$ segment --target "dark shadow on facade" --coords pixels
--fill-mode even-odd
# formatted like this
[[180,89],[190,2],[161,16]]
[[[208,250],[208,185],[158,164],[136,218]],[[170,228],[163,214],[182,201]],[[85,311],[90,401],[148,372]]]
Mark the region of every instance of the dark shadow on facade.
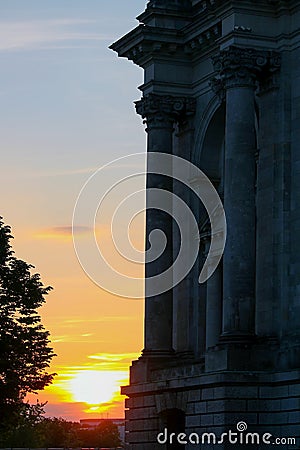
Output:
[[[169,434],[174,433],[177,437],[179,433],[185,433],[185,412],[175,408],[173,409],[169,409],[162,411],[159,418],[160,420],[160,427],[163,431],[163,429],[167,429]],[[179,444],[177,440],[174,440],[174,442],[167,442],[167,450],[181,450],[185,449],[185,445]]]

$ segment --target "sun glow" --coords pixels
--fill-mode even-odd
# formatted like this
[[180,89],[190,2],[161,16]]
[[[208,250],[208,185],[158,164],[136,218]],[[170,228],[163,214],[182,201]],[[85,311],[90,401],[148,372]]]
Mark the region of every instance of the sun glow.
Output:
[[[68,420],[75,421],[84,418],[98,418],[104,416],[118,418],[123,417],[124,413],[124,404],[125,398],[120,392],[120,386],[124,386],[128,385],[129,379],[128,367],[131,361],[139,358],[139,353],[94,353],[86,355],[82,364],[63,366],[64,365],[53,366],[52,370],[58,374],[54,379],[53,383],[38,394],[38,401],[45,404],[45,413],[47,417],[62,416],[60,411],[63,411],[63,417]],[[30,394],[27,399],[33,404],[36,403],[37,399],[36,395]],[[81,324],[82,319],[78,319],[71,318],[66,321],[73,325],[78,322]],[[62,335],[61,341],[58,346],[63,345],[66,336]],[[76,340],[77,352],[79,348]],[[93,323],[91,318],[89,324]],[[80,359],[80,355],[75,355]]]
[[121,385],[127,382],[127,373],[115,371],[84,370],[77,373],[68,381],[68,387],[72,395],[74,401],[85,403],[88,405],[95,405],[104,404],[112,401],[115,397],[119,396],[120,386]]

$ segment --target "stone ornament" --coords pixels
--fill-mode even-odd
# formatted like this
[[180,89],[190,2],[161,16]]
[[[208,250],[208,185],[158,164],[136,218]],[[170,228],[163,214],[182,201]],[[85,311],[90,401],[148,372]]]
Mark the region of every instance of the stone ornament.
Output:
[[137,113],[145,119],[144,123],[148,126],[163,126],[172,127],[176,123],[182,122],[195,113],[196,109],[196,103],[195,99],[188,97],[165,96],[156,94],[149,94],[135,103]]
[[258,50],[250,48],[241,48],[233,46],[220,52],[217,56],[213,57],[213,65],[218,74],[210,83],[212,89],[221,99],[225,98],[224,90],[236,87],[251,87],[254,89],[272,84],[273,76],[280,68],[281,64],[281,57],[279,53],[271,51]]

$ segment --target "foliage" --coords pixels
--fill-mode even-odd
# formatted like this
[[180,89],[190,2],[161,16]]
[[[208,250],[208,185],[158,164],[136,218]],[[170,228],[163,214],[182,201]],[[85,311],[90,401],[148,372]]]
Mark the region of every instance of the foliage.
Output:
[[46,418],[36,427],[38,435],[42,436],[40,443],[40,446],[44,448],[52,447],[61,448],[70,448],[79,446],[79,438],[78,434],[80,425],[79,423],[71,422],[65,420],[61,418],[57,418]]
[[80,439],[80,444],[86,447],[94,448],[101,447],[112,448],[120,446],[120,439],[117,425],[116,425],[110,420],[102,420],[96,428],[92,429],[81,429],[78,434]]
[[94,429],[81,429],[79,423],[69,422],[60,418],[45,418],[43,408],[45,404],[30,405],[25,399],[28,393],[35,393],[51,383],[55,374],[49,374],[47,370],[54,355],[53,350],[49,346],[49,333],[43,326],[37,310],[45,301],[45,297],[52,288],[43,286],[39,274],[31,274],[33,266],[15,257],[10,242],[12,238],[10,227],[5,226],[0,216],[0,419],[0,446],[5,447],[45,448],[50,447],[117,447],[120,443],[119,435],[117,426],[108,420],[103,421]]
[[37,415],[39,419],[34,421],[24,420],[14,431],[7,434],[3,443],[6,447],[45,448],[78,448],[82,447],[89,448],[114,448],[120,446],[120,440],[117,426],[111,420],[104,420],[95,428],[85,429],[80,427],[80,423],[67,421],[61,418],[47,418]]
[[2,446],[11,447],[40,447],[43,440],[39,426],[43,419],[44,410],[43,409],[44,404],[36,403],[36,405],[31,405],[27,402],[21,402],[20,400],[18,410],[14,411],[12,418],[11,424],[7,423],[5,430],[3,427],[0,437],[0,442]]
[[16,430],[24,427],[24,420],[30,424],[30,414],[39,419],[40,413],[36,408],[42,408],[42,404],[37,407],[28,405],[24,400],[27,394],[41,390],[51,383],[55,374],[49,374],[47,370],[54,355],[53,349],[49,347],[49,332],[45,330],[37,310],[45,301],[45,297],[52,288],[43,286],[39,274],[30,274],[33,266],[15,257],[10,242],[12,238],[10,227],[5,226],[0,216],[0,415],[1,419],[0,426],[0,437],[7,432],[11,423]]

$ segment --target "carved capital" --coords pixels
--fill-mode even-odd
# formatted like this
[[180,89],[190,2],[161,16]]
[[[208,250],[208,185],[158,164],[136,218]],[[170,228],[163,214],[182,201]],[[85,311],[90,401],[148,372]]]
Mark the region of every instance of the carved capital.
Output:
[[195,99],[188,97],[182,97],[166,96],[154,94],[148,94],[139,101],[135,102],[137,113],[143,117],[148,127],[173,128],[174,124],[177,123],[183,122],[196,112],[196,103]]
[[[226,89],[234,87],[252,87],[254,90],[269,73],[274,65],[272,61],[276,58],[274,52],[255,50],[257,49],[245,48],[241,48],[232,46],[228,49],[220,52],[218,56],[213,58],[214,69],[220,72],[217,79],[221,81]],[[277,55],[277,61],[279,56]]]

